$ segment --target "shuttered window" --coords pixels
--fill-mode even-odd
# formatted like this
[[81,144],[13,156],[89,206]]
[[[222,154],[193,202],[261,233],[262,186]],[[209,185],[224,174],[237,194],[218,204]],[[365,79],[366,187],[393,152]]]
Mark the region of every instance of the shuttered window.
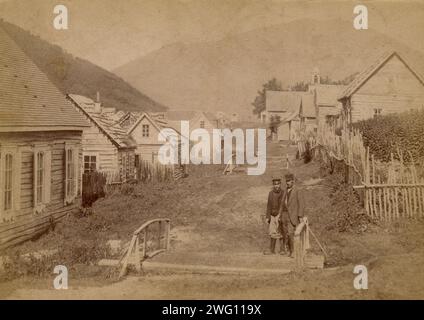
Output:
[[45,146],[43,147],[37,146],[34,150],[34,162],[33,167],[34,179],[33,177],[34,185],[34,205],[35,213],[40,213],[44,211],[48,203],[50,203],[51,185],[51,151],[49,147]]
[[12,205],[13,181],[13,155],[11,154],[7,154],[5,155],[4,176],[4,211],[12,209]]
[[37,156],[37,162],[38,164],[36,169],[37,171],[37,179],[36,183],[37,195],[36,203],[38,204],[43,202],[43,197],[44,181],[44,153],[42,152],[38,152],[36,156]]
[[18,210],[20,209],[20,203],[21,199],[20,195],[21,191],[21,155],[18,147],[6,146],[0,148],[0,223],[14,220]]
[[66,153],[66,158],[67,166],[66,171],[67,169],[67,177],[66,182],[68,191],[67,196],[72,196],[73,194],[75,181],[74,180],[75,175],[74,168],[74,160],[73,149],[68,149]]
[[76,197],[78,193],[78,160],[79,154],[78,149],[74,146],[65,146],[65,180],[64,178],[65,184],[65,204],[69,204],[73,202]]

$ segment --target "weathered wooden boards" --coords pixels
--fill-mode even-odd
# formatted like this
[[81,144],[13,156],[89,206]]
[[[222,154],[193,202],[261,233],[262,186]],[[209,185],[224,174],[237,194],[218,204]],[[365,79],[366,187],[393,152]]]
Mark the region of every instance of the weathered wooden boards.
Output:
[[159,218],[148,221],[135,231],[128,247],[123,256],[119,262],[121,269],[119,274],[119,278],[123,277],[126,273],[129,265],[133,265],[138,273],[141,271],[141,264],[146,258],[150,258],[169,249],[170,241],[170,219],[164,218]]
[[182,177],[185,172],[184,169],[179,167],[175,172],[173,165],[163,165],[157,162],[153,163],[148,161],[142,160],[136,168],[136,179],[141,182],[158,181],[160,182],[167,181],[174,179],[178,179]]
[[[361,133],[357,130],[341,130],[341,134],[337,136],[335,127],[325,124],[321,124],[317,135],[316,144],[325,149],[326,153],[331,157],[339,161],[344,161],[347,169],[347,182],[353,185],[355,189],[363,189],[363,195],[364,207],[368,215],[375,219],[390,221],[400,218],[415,218],[424,217],[424,179],[419,179],[417,171],[413,161],[408,165],[403,162],[402,155],[399,155],[400,161],[395,161],[392,153],[390,162],[384,163],[377,161],[365,146]],[[355,174],[350,174],[350,168]]]

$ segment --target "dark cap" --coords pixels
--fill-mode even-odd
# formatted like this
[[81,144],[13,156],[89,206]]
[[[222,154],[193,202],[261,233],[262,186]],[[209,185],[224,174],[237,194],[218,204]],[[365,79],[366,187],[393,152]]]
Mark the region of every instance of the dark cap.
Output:
[[281,178],[273,178],[272,180],[273,184],[281,183]]
[[287,181],[294,180],[294,175],[290,173],[289,173],[285,175],[285,180]]

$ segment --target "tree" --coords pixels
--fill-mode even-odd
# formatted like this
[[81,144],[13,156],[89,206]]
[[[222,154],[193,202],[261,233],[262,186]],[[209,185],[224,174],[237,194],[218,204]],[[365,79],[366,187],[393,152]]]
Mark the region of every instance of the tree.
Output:
[[297,83],[293,86],[291,86],[291,90],[294,91],[308,91],[309,87],[309,84],[304,82],[305,81],[300,81],[302,82],[295,82]]
[[254,106],[253,113],[254,114],[256,114],[259,119],[261,112],[265,110],[266,96],[266,92],[267,90],[274,91],[282,91],[282,86],[280,81],[279,81],[275,78],[273,78],[266,83],[262,85],[262,90],[258,91],[258,95],[256,96],[254,101],[252,104],[253,108]]

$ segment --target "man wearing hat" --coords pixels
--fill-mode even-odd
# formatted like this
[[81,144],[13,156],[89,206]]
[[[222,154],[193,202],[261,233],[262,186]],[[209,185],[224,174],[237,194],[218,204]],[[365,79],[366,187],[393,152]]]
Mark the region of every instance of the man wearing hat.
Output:
[[270,250],[263,253],[266,254],[275,254],[275,250],[277,239],[280,239],[280,251],[283,251],[284,245],[282,242],[283,237],[282,226],[280,216],[280,209],[284,193],[281,188],[281,178],[273,178],[273,189],[269,192],[267,205],[266,218],[268,224],[269,224],[270,246]]
[[296,228],[300,221],[304,219],[304,200],[302,192],[295,186],[294,181],[294,175],[290,173],[285,175],[286,185],[287,187],[282,200],[282,203],[280,212],[283,228],[287,233],[288,239],[289,249],[289,253],[290,257],[293,257],[294,247],[294,235]]

